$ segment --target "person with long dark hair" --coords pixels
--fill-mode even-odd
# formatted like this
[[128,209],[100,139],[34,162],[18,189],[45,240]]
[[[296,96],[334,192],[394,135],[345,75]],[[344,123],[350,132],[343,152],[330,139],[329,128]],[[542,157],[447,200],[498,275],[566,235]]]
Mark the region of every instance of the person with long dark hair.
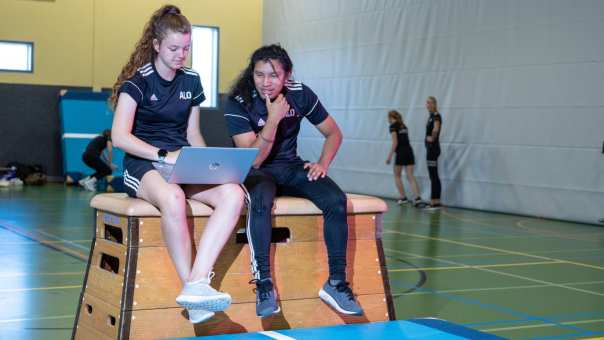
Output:
[[429,96],[426,101],[426,108],[429,113],[429,115],[426,127],[426,134],[425,143],[427,154],[427,164],[431,186],[431,203],[424,209],[431,210],[441,209],[441,183],[438,172],[438,159],[441,153],[440,142],[440,135],[442,128],[442,118],[438,108],[437,100],[434,96]]
[[[204,321],[213,316],[214,312],[226,309],[231,303],[230,295],[216,290],[209,285],[213,276],[212,269],[221,250],[230,236],[240,216],[244,195],[243,189],[234,183],[214,186],[200,185],[181,185],[167,183],[154,166],[153,162],[174,164],[183,146],[206,146],[200,131],[200,105],[205,99],[199,75],[191,69],[184,66],[191,46],[191,24],[176,6],[166,5],[156,11],[148,22],[128,62],[123,68],[113,89],[111,101],[115,107],[112,134],[114,145],[125,151],[124,166],[124,182],[127,194],[148,201],[160,210],[162,234],[176,271],[183,284],[183,288],[175,301],[188,311],[189,320],[194,323]],[[206,224],[193,259],[193,244],[187,221],[187,197],[209,205],[214,209]]]
[[416,197],[413,201],[414,205],[418,206],[421,202],[421,197],[417,183],[414,174],[415,157],[409,139],[408,128],[404,123],[401,114],[395,110],[390,110],[388,114],[389,130],[392,142],[390,150],[386,160],[386,164],[390,164],[394,155],[396,154],[393,169],[395,184],[400,195],[397,204],[401,205],[409,202],[406,196],[403,182],[401,177],[402,169],[404,168],[413,193]]
[[[334,119],[327,112],[314,92],[307,86],[291,79],[293,64],[286,50],[278,45],[268,45],[257,49],[252,55],[247,66],[234,84],[225,107],[225,116],[229,132],[236,146],[259,148],[259,153],[253,164],[253,168],[245,182],[251,198],[248,207],[250,218],[247,232],[252,258],[252,270],[256,287],[256,314],[263,318],[279,312],[270,269],[270,247],[272,227],[271,213],[276,193],[310,199],[323,213],[324,223],[324,236],[328,253],[329,277],[319,292],[320,298],[340,313],[360,316],[363,312],[346,280],[346,252],[348,236],[347,211],[347,198],[337,184],[327,176],[329,167],[341,144],[342,134]],[[325,138],[320,158],[315,162],[305,162],[297,155],[297,139],[301,123],[305,118],[316,127]]]

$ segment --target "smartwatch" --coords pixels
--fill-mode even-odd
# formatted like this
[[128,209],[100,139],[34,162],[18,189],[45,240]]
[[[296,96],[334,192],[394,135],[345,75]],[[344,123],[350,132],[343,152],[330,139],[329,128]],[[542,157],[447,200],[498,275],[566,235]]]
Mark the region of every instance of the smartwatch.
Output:
[[158,157],[158,160],[160,163],[164,163],[165,161],[165,159],[168,153],[166,149],[162,149],[160,148],[157,153]]

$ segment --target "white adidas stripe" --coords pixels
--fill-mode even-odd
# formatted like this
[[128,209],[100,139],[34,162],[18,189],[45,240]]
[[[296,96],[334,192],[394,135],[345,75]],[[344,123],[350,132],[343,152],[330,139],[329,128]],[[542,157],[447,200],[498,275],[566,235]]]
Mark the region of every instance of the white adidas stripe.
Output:
[[124,176],[128,178],[131,181],[137,186],[139,186],[140,185],[140,181],[136,178],[128,173],[127,169],[124,173]]
[[132,182],[138,186],[140,185],[140,181],[135,177],[127,173],[129,172],[125,171],[125,176],[129,178]]
[[238,118],[245,119],[245,120],[250,121],[249,119],[243,116],[238,115],[234,114],[224,114],[224,116],[233,116]]
[[240,185],[243,190],[245,194],[245,202],[246,200],[248,210],[246,220],[246,236],[247,236],[250,253],[251,265],[251,270],[254,278],[258,280],[260,279],[260,274],[258,268],[257,262],[255,258],[255,253],[252,240],[251,233],[251,212],[253,208],[252,205],[251,197],[245,186],[242,184]]
[[131,81],[127,80],[123,82],[126,83],[130,83],[135,86],[140,93],[141,95],[141,100],[145,98],[144,97],[142,90],[134,83]]
[[312,113],[315,108],[317,105],[319,101],[318,97],[317,100],[311,109],[305,116],[307,116]]
[[138,191],[139,187],[139,185],[138,180],[137,180],[131,176],[129,176],[126,170],[124,173],[124,184],[131,188],[136,192]]
[[136,194],[138,190],[139,189],[135,187],[130,184],[124,179],[124,185],[125,185],[130,188],[131,188]]
[[143,72],[141,72],[141,74],[144,78],[145,77],[149,75],[154,73],[153,69],[151,69],[151,70]]

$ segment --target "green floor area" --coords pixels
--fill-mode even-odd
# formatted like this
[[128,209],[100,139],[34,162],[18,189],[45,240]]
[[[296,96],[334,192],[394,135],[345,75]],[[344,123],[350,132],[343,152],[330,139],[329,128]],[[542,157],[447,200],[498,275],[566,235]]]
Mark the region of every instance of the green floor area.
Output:
[[[434,212],[425,212],[409,206],[399,206],[388,200],[390,209],[384,218],[383,242],[387,259],[389,277],[398,319],[436,317],[506,338],[519,339],[576,339],[604,337],[604,226],[589,225],[494,213],[448,208]],[[77,188],[50,184],[42,187],[0,188],[0,272],[0,339],[66,339],[70,337],[93,230],[93,212],[87,205],[93,195]]]

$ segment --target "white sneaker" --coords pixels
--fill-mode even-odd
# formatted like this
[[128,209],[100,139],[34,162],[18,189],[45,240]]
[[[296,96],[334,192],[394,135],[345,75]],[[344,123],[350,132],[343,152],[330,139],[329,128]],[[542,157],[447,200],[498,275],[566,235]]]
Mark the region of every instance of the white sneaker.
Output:
[[183,287],[182,291],[176,299],[177,303],[188,310],[203,310],[213,312],[222,311],[226,309],[230,306],[232,300],[230,295],[216,290],[210,286],[210,281],[214,273],[211,273],[207,279],[203,279],[195,282],[186,282]]
[[92,192],[96,191],[96,184],[97,180],[95,177],[91,177],[90,179],[85,182],[84,182],[83,186],[85,190],[92,191]]
[[408,203],[409,201],[406,197],[402,197],[404,198],[399,198],[401,199],[397,200],[397,204],[400,205]]
[[16,177],[10,180],[10,184],[16,186],[21,186],[23,185],[23,181],[20,179]]
[[78,181],[78,183],[80,186],[84,186],[84,185],[87,181],[91,179],[91,177],[89,176],[87,176],[83,178]]
[[194,324],[203,322],[208,320],[214,316],[216,314],[213,312],[200,309],[187,309],[188,317],[189,317],[189,321]]

